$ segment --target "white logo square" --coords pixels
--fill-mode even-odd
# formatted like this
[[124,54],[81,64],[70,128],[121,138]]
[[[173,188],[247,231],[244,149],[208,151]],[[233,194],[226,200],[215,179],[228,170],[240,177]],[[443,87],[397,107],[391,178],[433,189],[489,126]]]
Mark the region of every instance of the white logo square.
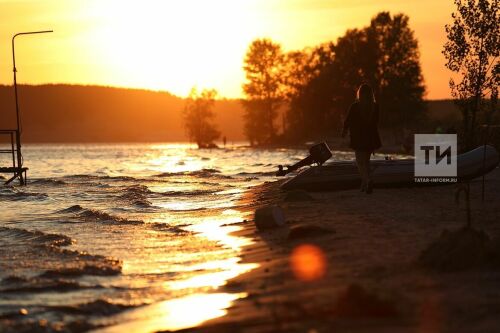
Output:
[[415,134],[415,141],[414,146],[415,160],[414,177],[457,177],[457,134]]

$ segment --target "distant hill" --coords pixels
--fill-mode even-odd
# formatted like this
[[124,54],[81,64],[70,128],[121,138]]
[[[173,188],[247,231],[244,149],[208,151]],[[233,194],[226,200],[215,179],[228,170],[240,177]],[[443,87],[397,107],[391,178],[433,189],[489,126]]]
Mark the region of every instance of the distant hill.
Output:
[[[164,92],[96,86],[66,85],[19,85],[19,97],[23,127],[23,138],[25,142],[171,142],[187,141],[182,120],[182,112],[184,105],[184,99]],[[215,105],[216,123],[222,134],[226,136],[229,142],[245,140],[243,133],[243,109],[239,100],[219,100]],[[448,100],[428,101],[428,118],[431,123],[449,123],[459,121],[460,115],[452,101]],[[14,95],[12,86],[0,85],[0,129],[15,127]]]
[[[96,86],[62,85],[19,85],[19,97],[23,130],[23,138],[25,142],[144,142],[187,141],[182,121],[183,99],[165,92]],[[219,100],[215,105],[216,122],[222,134],[226,136],[229,142],[244,140],[242,122],[243,110],[239,100]],[[0,86],[0,129],[15,128],[15,112],[13,86]]]

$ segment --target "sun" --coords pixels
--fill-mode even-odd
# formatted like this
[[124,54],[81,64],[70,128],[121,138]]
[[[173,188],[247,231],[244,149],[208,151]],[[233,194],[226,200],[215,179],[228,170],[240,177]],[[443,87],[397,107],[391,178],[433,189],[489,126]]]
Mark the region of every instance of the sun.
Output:
[[97,45],[96,49],[102,59],[109,67],[107,71],[113,73],[113,79],[119,86],[133,86],[161,90],[167,90],[175,94],[186,95],[193,86],[204,87],[213,87],[236,95],[240,94],[240,87],[230,87],[227,83],[241,81],[243,74],[241,69],[244,52],[255,34],[249,13],[248,2],[231,0],[205,1],[199,0],[165,1],[145,0],[147,1],[99,1],[92,3],[91,10],[98,16],[102,18],[94,29]]

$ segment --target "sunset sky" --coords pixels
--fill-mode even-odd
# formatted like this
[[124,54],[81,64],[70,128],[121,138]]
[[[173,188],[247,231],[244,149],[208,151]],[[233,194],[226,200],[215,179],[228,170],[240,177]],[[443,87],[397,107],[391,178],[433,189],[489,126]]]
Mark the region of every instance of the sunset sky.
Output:
[[449,98],[448,78],[450,74],[444,67],[444,59],[441,52],[445,38],[444,25],[449,22],[453,6],[452,0],[264,0],[63,0],[0,0],[0,84],[12,84],[12,65],[10,39],[15,32],[54,29],[52,34],[22,37],[16,40],[18,79],[20,83],[59,83],[92,84],[164,90],[184,97],[193,86],[216,88],[223,97],[241,97],[241,84],[244,79],[242,61],[249,43],[255,38],[268,37],[282,44],[285,50],[294,50],[337,39],[347,28],[364,27],[377,12],[385,10],[395,13],[402,12],[410,16],[410,23],[420,43],[422,65],[428,90],[427,99]]

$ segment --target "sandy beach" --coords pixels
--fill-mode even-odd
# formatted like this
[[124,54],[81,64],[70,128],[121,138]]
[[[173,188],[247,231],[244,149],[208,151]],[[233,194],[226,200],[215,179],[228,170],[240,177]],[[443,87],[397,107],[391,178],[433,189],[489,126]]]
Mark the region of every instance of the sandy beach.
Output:
[[[255,207],[276,203],[286,211],[287,226],[267,231],[257,231],[252,220],[244,223],[239,235],[253,239],[254,243],[243,249],[243,262],[258,263],[259,267],[230,281],[221,289],[233,292],[240,291],[248,293],[248,297],[235,302],[226,316],[208,322],[188,332],[408,332],[498,332],[500,321],[498,314],[500,310],[500,266],[497,259],[500,230],[498,204],[500,197],[500,168],[486,175],[485,201],[481,202],[481,178],[472,180],[470,190],[473,229],[485,231],[488,238],[484,238],[490,251],[486,257],[476,253],[482,245],[464,244],[461,249],[441,258],[441,264],[433,267],[420,258],[425,250],[442,235],[443,230],[456,231],[464,227],[466,222],[465,201],[461,198],[458,206],[455,200],[457,185],[390,189],[378,189],[370,196],[355,190],[334,192],[285,194],[279,191],[278,183],[267,183],[255,189],[244,200]],[[469,257],[456,254],[473,252]]]
[[0,77],[0,333],[151,333],[174,332],[211,333],[332,333],[337,332],[500,333],[500,110],[498,102],[500,63],[500,0],[340,1],[129,0],[121,1],[0,0],[2,15]]

